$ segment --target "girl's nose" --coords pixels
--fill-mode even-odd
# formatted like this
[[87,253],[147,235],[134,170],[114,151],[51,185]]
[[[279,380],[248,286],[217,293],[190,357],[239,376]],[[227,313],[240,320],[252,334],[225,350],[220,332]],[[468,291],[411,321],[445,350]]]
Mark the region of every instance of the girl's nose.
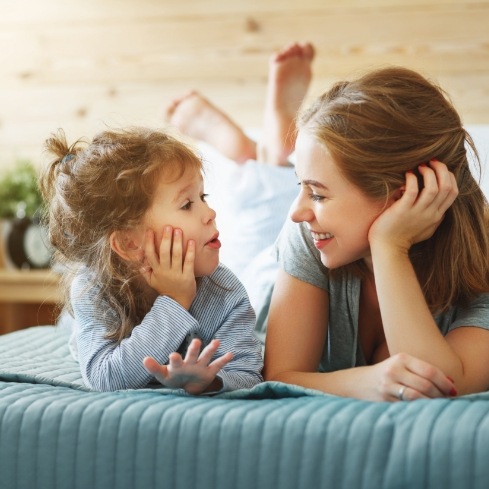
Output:
[[290,213],[290,217],[292,221],[298,223],[303,222],[307,222],[311,221],[314,217],[314,215],[312,211],[306,203],[301,192],[297,197],[293,203],[291,207]]
[[204,221],[206,224],[215,220],[216,218],[216,211],[212,208],[209,206],[207,206],[207,209],[204,215]]

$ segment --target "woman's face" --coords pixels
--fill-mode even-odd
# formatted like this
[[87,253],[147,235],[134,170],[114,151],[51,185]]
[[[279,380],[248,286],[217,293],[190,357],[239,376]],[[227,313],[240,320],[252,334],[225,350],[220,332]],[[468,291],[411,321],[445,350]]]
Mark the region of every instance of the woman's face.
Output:
[[291,219],[295,222],[306,222],[315,244],[321,255],[321,261],[327,268],[334,269],[363,258],[371,268],[371,261],[368,234],[371,225],[385,207],[385,201],[380,202],[370,198],[343,176],[326,147],[306,132],[300,130],[296,143],[296,172],[302,189],[291,208]]

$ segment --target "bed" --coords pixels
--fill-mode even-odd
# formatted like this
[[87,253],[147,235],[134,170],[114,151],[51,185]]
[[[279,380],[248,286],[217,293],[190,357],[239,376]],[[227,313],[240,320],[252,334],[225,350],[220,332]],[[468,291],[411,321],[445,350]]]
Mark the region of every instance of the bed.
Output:
[[[78,365],[70,355],[68,345],[69,326],[61,324],[36,327],[0,336],[0,489],[130,489],[134,488],[209,489],[331,488],[482,489],[489,487],[489,392],[452,399],[419,400],[414,402],[376,403],[338,397],[275,382],[265,382],[251,389],[203,397],[190,396],[179,390],[156,388],[103,393],[92,391],[83,384]],[[260,265],[266,272],[259,280],[250,264],[243,278],[253,270],[255,303],[259,317],[266,317],[266,300],[274,270],[263,254]],[[483,129],[473,133],[480,145],[489,130]],[[487,146],[481,146],[484,162]],[[254,253],[255,260],[263,253]]]
[[0,488],[5,489],[88,488],[92,489],[167,488],[175,489],[264,488],[376,488],[474,488],[487,489],[489,480],[489,393],[458,398],[396,403],[376,403],[336,397],[279,383],[266,382],[252,389],[205,397],[192,397],[177,390],[157,389],[128,390],[109,393],[93,392],[84,386],[77,364],[69,355],[66,332],[53,326],[26,329],[0,337]]

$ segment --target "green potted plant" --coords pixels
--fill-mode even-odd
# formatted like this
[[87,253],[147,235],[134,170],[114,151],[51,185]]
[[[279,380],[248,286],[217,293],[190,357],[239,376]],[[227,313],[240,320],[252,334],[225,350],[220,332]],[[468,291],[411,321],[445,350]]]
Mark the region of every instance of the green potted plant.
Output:
[[0,218],[2,222],[2,231],[1,235],[3,264],[7,267],[26,268],[45,268],[49,267],[51,252],[49,247],[45,230],[40,226],[39,216],[42,205],[42,198],[39,190],[37,172],[33,165],[27,160],[19,160],[14,166],[0,174]]

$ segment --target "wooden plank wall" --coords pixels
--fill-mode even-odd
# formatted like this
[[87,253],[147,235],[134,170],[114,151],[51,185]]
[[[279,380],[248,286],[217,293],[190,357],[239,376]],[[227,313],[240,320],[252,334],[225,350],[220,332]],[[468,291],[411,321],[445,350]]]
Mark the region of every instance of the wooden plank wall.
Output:
[[0,18],[0,167],[7,166],[21,156],[39,161],[43,140],[58,127],[64,127],[70,140],[83,136],[90,137],[105,125],[137,124],[160,125],[164,108],[171,99],[192,88],[197,88],[232,115],[241,124],[248,127],[259,127],[266,85],[268,57],[271,53],[293,40],[311,40],[317,49],[311,97],[338,79],[368,68],[394,63],[412,67],[436,79],[449,91],[467,124],[489,123],[489,0],[173,0],[0,0],[2,11]]

